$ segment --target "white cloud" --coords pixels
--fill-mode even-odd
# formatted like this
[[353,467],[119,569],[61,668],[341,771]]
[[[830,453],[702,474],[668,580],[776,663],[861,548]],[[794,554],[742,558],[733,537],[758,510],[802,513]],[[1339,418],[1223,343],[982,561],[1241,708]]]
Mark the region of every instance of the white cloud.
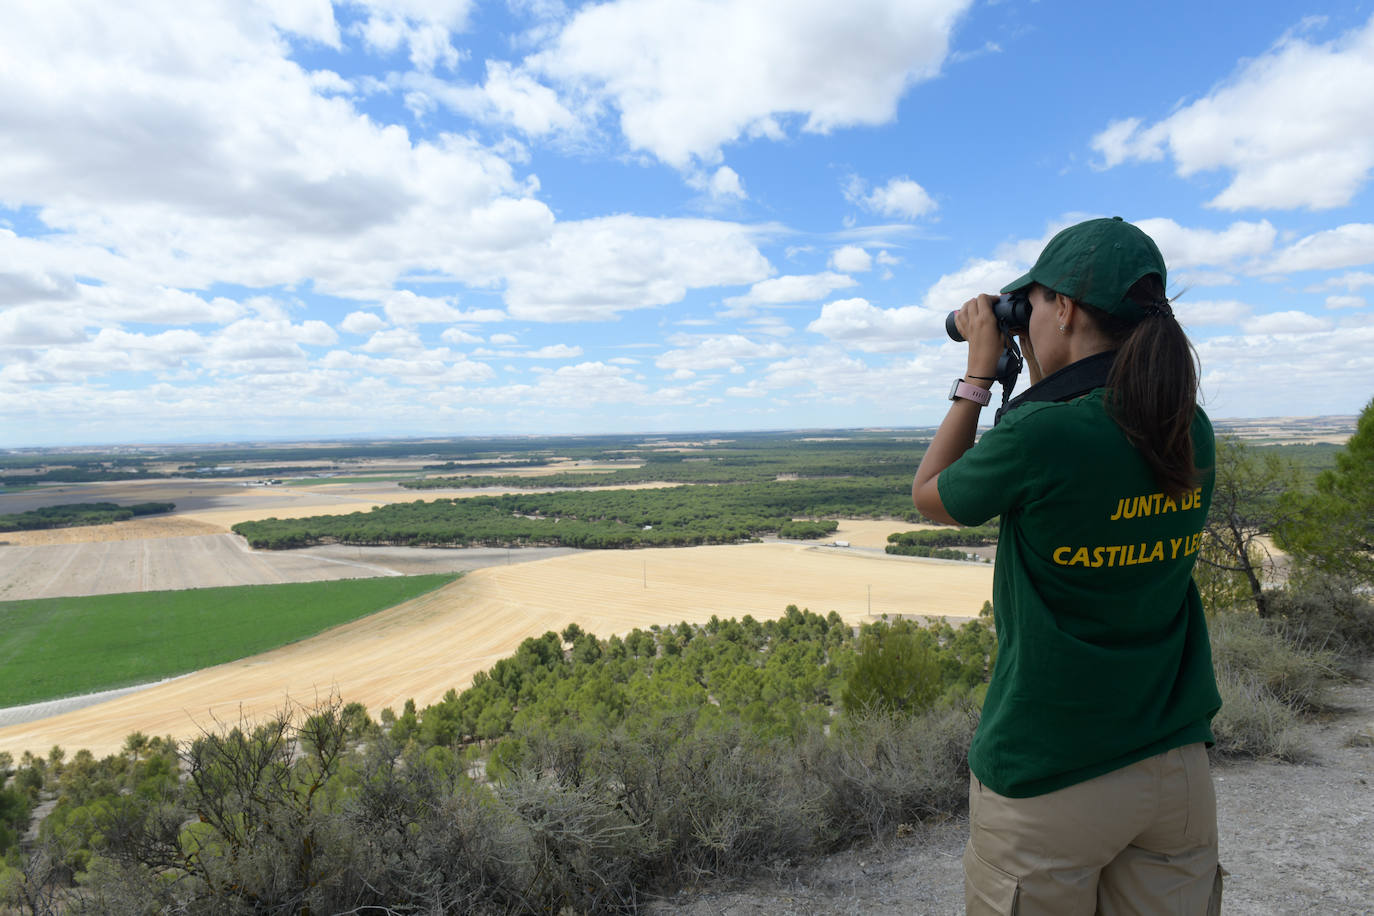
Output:
[[710,192],[714,198],[730,198],[743,199],[747,197],[740,177],[736,171],[728,166],[721,165],[713,174],[710,180]]
[[470,0],[353,0],[367,11],[367,18],[356,27],[370,49],[388,55],[403,47],[408,48],[411,64],[427,72],[441,63],[450,68],[457,65],[460,55],[450,42],[450,32],[464,29],[472,4]]
[[424,345],[418,333],[413,328],[393,328],[375,332],[360,348],[363,352],[374,353],[415,353],[424,349]]
[[1311,270],[1337,269],[1374,263],[1374,223],[1351,223],[1305,237],[1279,252],[1260,267],[1263,273],[1282,273]]
[[629,145],[684,170],[695,160],[717,162],[720,147],[743,136],[777,138],[786,136],[785,120],[800,114],[804,131],[824,133],[843,126],[883,124],[894,119],[898,101],[909,86],[937,75],[947,54],[950,33],[970,0],[756,0],[732,4],[701,0],[614,0],[581,8],[548,49],[528,63],[567,85],[569,92],[598,98],[618,111],[621,130]]
[[777,342],[759,343],[737,333],[710,337],[691,342],[689,346],[667,351],[655,359],[655,365],[662,369],[674,370],[678,377],[689,377],[697,372],[723,369],[731,371],[740,371],[742,361],[780,358],[788,353],[787,348]]
[[852,298],[827,303],[822,306],[820,316],[806,327],[808,331],[823,335],[829,339],[866,352],[890,352],[911,351],[919,340],[930,340],[944,335],[945,312],[917,306],[886,309],[875,307],[864,298]]
[[1342,296],[1330,296],[1326,298],[1325,303],[1326,308],[1331,309],[1358,309],[1366,307],[1367,303],[1364,297],[1355,295],[1344,295]]
[[815,301],[825,297],[835,290],[856,286],[857,282],[847,275],[830,272],[804,275],[788,275],[762,280],[752,286],[748,292],[740,296],[729,297],[724,300],[727,310],[726,314],[738,316],[752,314],[752,306]]
[[870,211],[881,215],[909,220],[914,220],[935,210],[937,205],[922,186],[908,177],[892,178],[884,185],[868,192],[866,182],[854,176],[847,183],[845,189],[846,199]]
[[483,342],[483,338],[479,336],[472,334],[460,328],[450,327],[442,332],[441,339],[447,343],[456,344],[479,344]]
[[754,282],[768,275],[771,268],[752,240],[753,230],[733,223],[688,219],[652,219],[622,215],[557,224],[547,245],[531,250],[510,271],[505,298],[511,317],[524,320],[553,321],[607,320],[623,311],[660,306],[680,301],[689,289]]
[[871,270],[873,263],[873,256],[862,247],[853,245],[846,245],[832,252],[829,263],[834,269],[843,273],[861,273]]
[[340,329],[348,333],[363,336],[369,335],[388,326],[387,322],[374,312],[362,311],[355,311],[348,314],[340,324]]
[[1334,289],[1343,289],[1348,292],[1353,293],[1367,286],[1374,286],[1374,273],[1356,271],[1352,271],[1337,277],[1329,278],[1323,282],[1307,288],[1308,292],[1316,292]]
[[1025,271],[1029,265],[1000,259],[974,259],[969,261],[958,271],[941,276],[926,293],[923,299],[924,306],[940,315],[940,328],[943,329],[944,316],[950,311],[960,308],[965,302],[983,293],[996,294],[1003,285],[1013,281]]
[[1200,265],[1213,266],[1225,265],[1266,254],[1273,248],[1278,232],[1266,219],[1256,222],[1236,222],[1221,231],[1183,227],[1170,218],[1146,218],[1134,223],[1155,241],[1171,271]]
[[1172,307],[1179,322],[1187,328],[1218,325],[1236,325],[1246,321],[1253,314],[1253,308],[1248,304],[1235,300],[1192,300],[1185,297],[1172,301]]
[[1328,330],[1332,325],[1330,320],[1300,311],[1291,310],[1254,316],[1243,324],[1244,332],[1252,335],[1297,334]]
[[[155,288],[208,289],[218,282],[261,288],[312,280],[316,291],[349,295],[361,288],[389,289],[412,264],[424,264],[429,273],[484,286],[499,282],[509,252],[547,239],[555,220],[546,206],[531,198],[538,184],[515,176],[509,162],[470,139],[451,134],[413,143],[406,130],[361,116],[348,98],[319,93],[317,79],[292,60],[276,26],[306,28],[328,41],[327,5],[181,4],[173,10],[158,0],[99,6],[55,0],[8,11],[0,39],[0,58],[7,62],[0,105],[0,197],[9,207],[35,207],[42,222],[65,233],[53,240],[20,240],[48,264],[134,290]],[[375,3],[367,14],[453,25],[460,5],[437,8],[433,16]],[[12,247],[1,230],[0,248]]]
[[1374,326],[1366,322],[1358,326],[1322,331],[1296,331],[1292,326],[1269,333],[1258,333],[1247,328],[1245,334],[1207,339],[1196,344],[1204,372],[1201,384],[1208,410],[1213,416],[1264,416],[1307,415],[1314,412],[1313,405],[1331,405],[1333,392],[1353,392],[1355,396],[1345,401],[1353,406],[1328,412],[1356,412],[1368,398],[1369,379],[1374,376]]
[[1287,35],[1265,53],[1243,64],[1230,80],[1148,128],[1137,117],[1113,122],[1091,141],[1108,168],[1129,160],[1160,160],[1167,150],[1180,177],[1217,169],[1232,172],[1232,181],[1209,205],[1220,209],[1267,208],[1331,208],[1350,204],[1374,166],[1374,50],[1374,19],[1325,44],[1313,44],[1295,35]]
[[514,67],[508,62],[488,60],[486,64],[486,80],[482,86],[459,86],[432,76],[412,72],[397,78],[397,86],[412,96],[433,100],[476,120],[510,125],[530,137],[539,137],[560,132],[575,132],[580,124],[578,117],[561,103],[553,90],[539,83],[528,71]]
[[580,346],[560,344],[541,347],[518,355],[532,359],[564,359],[575,358],[583,355],[583,350]]
[[75,316],[62,314],[41,306],[26,305],[7,309],[0,313],[0,347],[36,347],[80,342],[88,339],[85,322]]
[[409,290],[398,290],[387,297],[383,304],[384,311],[392,323],[402,326],[413,326],[418,324],[441,323],[449,323],[460,319],[462,313],[448,300],[420,296]]
[[506,333],[498,333],[490,336],[489,340],[491,344],[501,346],[509,346],[517,343],[518,339],[513,335]]

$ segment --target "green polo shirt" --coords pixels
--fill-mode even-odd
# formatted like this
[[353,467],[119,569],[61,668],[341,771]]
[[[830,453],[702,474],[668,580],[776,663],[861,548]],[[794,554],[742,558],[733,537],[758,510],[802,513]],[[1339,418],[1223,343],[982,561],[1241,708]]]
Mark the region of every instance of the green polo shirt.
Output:
[[1214,442],[1210,421],[1199,408],[1192,428],[1196,464],[1206,472],[1198,487],[1176,501],[1164,497],[1145,462],[1104,410],[1104,388],[1069,402],[1027,404],[1013,411],[937,478],[944,509],[960,524],[976,525],[1001,515],[993,598],[998,654],[969,761],[974,774],[988,787],[1007,797],[1030,797],[1075,784],[1175,747],[1213,739],[1209,723],[1220,707],[1202,604],[1191,575],[1213,488]]

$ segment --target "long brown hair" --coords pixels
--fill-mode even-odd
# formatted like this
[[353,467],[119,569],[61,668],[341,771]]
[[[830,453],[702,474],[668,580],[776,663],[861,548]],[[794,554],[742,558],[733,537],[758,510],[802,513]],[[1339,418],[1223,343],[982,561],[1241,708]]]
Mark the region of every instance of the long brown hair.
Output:
[[1141,452],[1162,489],[1173,499],[1197,485],[1199,474],[1195,461],[1191,429],[1197,407],[1199,367],[1196,351],[1173,315],[1159,275],[1151,273],[1139,279],[1125,296],[1143,307],[1147,315],[1135,323],[1079,302],[1101,330],[1117,344],[1117,354],[1107,380],[1110,413],[1129,441]]

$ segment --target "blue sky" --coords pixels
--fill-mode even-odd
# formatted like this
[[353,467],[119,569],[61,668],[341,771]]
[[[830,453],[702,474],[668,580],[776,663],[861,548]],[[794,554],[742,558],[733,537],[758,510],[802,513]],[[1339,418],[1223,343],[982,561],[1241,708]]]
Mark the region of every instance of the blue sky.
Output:
[[933,425],[944,415],[949,382],[964,369],[963,348],[943,338],[945,312],[1020,275],[1054,231],[1083,218],[1118,214],[1150,231],[1167,257],[1176,309],[1200,352],[1205,406],[1218,418],[1357,413],[1374,393],[1374,5],[1368,2],[1068,3],[948,0],[626,0],[581,4],[547,0],[297,0],[209,2],[18,0],[0,14],[0,446],[415,435],[549,434]]

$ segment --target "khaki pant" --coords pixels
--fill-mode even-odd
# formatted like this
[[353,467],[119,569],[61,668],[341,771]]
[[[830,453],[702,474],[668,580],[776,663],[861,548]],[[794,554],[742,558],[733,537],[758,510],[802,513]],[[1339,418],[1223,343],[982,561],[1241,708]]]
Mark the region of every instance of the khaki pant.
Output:
[[968,915],[1070,916],[1074,914],[1199,916],[1220,912],[1222,870],[1218,866],[1215,797],[1203,744],[1194,744],[1160,754],[1088,781],[1033,798],[1004,798],[970,777],[970,838],[964,855],[966,911]]

